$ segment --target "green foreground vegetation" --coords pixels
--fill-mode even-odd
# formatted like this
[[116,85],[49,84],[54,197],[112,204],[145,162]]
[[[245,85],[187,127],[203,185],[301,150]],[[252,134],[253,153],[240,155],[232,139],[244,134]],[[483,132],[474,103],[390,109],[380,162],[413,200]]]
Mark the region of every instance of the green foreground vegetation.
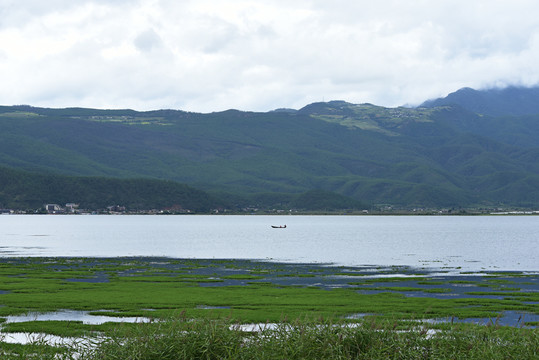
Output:
[[342,322],[302,320],[272,328],[268,327],[256,332],[241,331],[229,319],[192,321],[181,316],[152,324],[144,324],[134,327],[119,326],[109,337],[97,343],[81,342],[68,345],[63,348],[55,348],[37,344],[28,347],[14,346],[5,350],[5,359],[76,359],[83,360],[106,359],[114,360],[137,359],[179,360],[184,359],[415,359],[536,359],[539,353],[539,338],[537,330],[491,327],[454,326],[451,330],[442,330],[430,333],[418,326],[398,329],[390,323],[363,322],[357,326],[346,326]]
[[[408,359],[491,358],[531,359],[537,356],[539,341],[536,327],[539,313],[538,275],[515,272],[455,274],[459,269],[448,269],[447,275],[431,274],[425,269],[398,267],[360,268],[231,260],[191,260],[159,258],[1,258],[0,264],[0,318],[5,319],[1,330],[4,335],[19,332],[48,334],[85,339],[63,347],[53,347],[39,341],[25,345],[0,343],[0,350],[7,356],[44,359],[59,352],[67,358],[78,352],[81,359],[182,359],[199,358],[218,359],[310,358],[361,359],[404,358]],[[111,321],[95,325],[73,320],[57,321],[41,321],[37,314],[66,310],[84,311],[87,316],[107,315]],[[248,324],[278,324],[259,332],[239,331],[237,325]],[[116,324],[114,319],[137,316],[141,322]],[[14,316],[28,314],[26,321],[14,322]],[[484,326],[460,322],[465,319],[475,319]],[[509,315],[518,317],[507,327],[504,322]]]

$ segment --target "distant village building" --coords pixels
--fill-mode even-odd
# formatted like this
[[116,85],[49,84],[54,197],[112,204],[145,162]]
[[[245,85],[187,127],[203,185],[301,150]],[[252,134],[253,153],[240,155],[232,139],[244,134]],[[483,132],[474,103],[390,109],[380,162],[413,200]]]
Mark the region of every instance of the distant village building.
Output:
[[60,205],[56,204],[46,204],[45,206],[45,210],[49,213],[59,213],[64,211],[64,210]]
[[79,204],[72,203],[68,203],[65,205],[66,211],[66,212],[73,213],[77,212],[78,208],[79,208]]
[[107,210],[110,212],[113,212],[122,213],[126,211],[126,207],[124,206],[116,205],[112,205],[114,206],[107,206]]

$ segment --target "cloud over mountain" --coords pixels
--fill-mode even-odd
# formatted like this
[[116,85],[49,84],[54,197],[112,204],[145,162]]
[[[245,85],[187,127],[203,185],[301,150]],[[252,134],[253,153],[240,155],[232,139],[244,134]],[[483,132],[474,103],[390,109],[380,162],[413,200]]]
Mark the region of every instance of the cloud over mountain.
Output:
[[51,1],[3,1],[0,5],[0,74],[2,81],[0,95],[4,104],[30,103],[34,105],[57,107],[78,105],[95,107],[148,109],[171,108],[207,112],[233,108],[264,111],[283,106],[296,108],[306,103],[327,99],[342,99],[358,103],[369,102],[389,106],[418,103],[424,99],[445,95],[452,90],[466,86],[477,88],[507,85],[534,85],[539,83],[539,34],[538,3],[531,0],[507,1],[360,1],[352,2],[340,0],[329,2],[314,0],[260,2],[249,0],[218,1],[206,0],[180,2],[164,0],[149,2],[86,0],[76,1],[55,0]]

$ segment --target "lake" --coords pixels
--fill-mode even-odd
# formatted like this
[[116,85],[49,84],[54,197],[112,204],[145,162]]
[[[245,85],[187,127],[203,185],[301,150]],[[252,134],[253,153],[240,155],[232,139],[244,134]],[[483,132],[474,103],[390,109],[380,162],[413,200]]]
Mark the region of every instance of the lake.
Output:
[[[323,263],[351,266],[376,265],[403,265],[415,267],[454,269],[460,271],[498,270],[539,271],[539,217],[535,216],[303,216],[295,215],[273,216],[198,215],[194,216],[90,215],[1,215],[0,220],[0,257],[18,256],[107,257],[140,256],[164,256],[178,258],[255,259],[288,262]],[[274,229],[270,225],[286,225],[286,229]]]

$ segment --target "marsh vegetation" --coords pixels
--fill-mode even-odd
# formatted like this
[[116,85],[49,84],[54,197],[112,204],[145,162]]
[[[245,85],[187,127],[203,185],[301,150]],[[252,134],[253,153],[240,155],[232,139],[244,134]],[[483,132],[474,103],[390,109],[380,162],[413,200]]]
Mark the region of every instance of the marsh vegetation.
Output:
[[[393,354],[399,358],[410,358],[405,353],[421,347],[426,358],[450,358],[464,351],[480,353],[490,347],[501,355],[519,345],[524,359],[537,349],[537,321],[539,317],[538,279],[536,275],[519,272],[492,272],[458,274],[431,273],[407,267],[356,267],[274,263],[243,260],[206,260],[155,258],[2,258],[0,262],[0,314],[4,339],[12,333],[51,334],[65,338],[86,339],[71,343],[66,347],[54,347],[39,337],[25,345],[0,343],[5,354],[27,353],[84,352],[85,357],[113,359],[193,358],[195,351],[203,351],[198,356],[210,358],[255,358],[254,353],[268,357],[307,358],[316,351],[325,358],[382,358]],[[59,319],[45,316],[68,310],[79,311],[87,316]],[[274,324],[254,331],[238,331],[241,324]],[[103,317],[99,322],[87,321],[91,315]],[[129,318],[136,322],[118,324],[116,320]],[[158,358],[153,352],[164,352]]]

